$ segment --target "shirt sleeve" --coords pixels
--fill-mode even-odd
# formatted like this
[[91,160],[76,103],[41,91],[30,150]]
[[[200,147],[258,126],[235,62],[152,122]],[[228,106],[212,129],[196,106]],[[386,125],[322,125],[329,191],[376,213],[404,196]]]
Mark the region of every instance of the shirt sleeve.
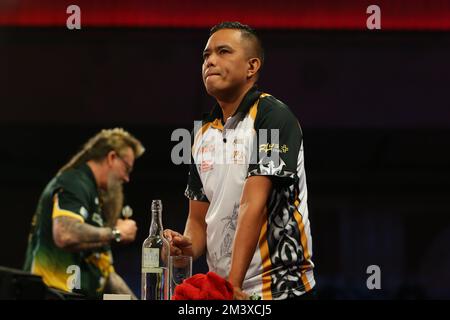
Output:
[[291,184],[298,179],[297,165],[302,141],[302,132],[297,119],[287,106],[270,96],[269,97],[261,98],[256,117],[254,126],[256,133],[256,143],[252,151],[252,159],[248,171],[248,177],[251,176],[261,175],[274,177],[283,182]]
[[87,193],[84,189],[82,184],[79,179],[64,176],[60,177],[58,187],[54,193],[52,219],[61,216],[68,216],[79,220],[83,223],[89,216],[89,200]]
[[[210,203],[204,191],[203,186],[199,175],[198,168],[191,154],[191,162],[189,165],[188,181],[186,190],[185,191],[185,195],[188,199],[200,201]],[[191,137],[193,138],[193,132],[191,133]],[[192,142],[191,145],[192,147]]]

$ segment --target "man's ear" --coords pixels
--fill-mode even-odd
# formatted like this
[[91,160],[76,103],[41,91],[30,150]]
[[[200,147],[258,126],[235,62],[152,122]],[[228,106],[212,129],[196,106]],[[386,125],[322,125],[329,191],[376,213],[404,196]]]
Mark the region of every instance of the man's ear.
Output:
[[258,72],[261,66],[261,60],[258,58],[252,58],[248,60],[248,67],[247,74],[247,78],[250,78],[256,75]]
[[117,156],[116,152],[112,150],[110,151],[109,151],[106,157],[106,162],[108,166],[112,166],[113,161]]

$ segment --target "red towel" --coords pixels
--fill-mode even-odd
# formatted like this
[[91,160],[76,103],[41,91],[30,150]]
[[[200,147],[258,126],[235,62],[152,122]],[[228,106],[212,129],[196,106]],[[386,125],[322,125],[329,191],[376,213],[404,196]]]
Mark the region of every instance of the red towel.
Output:
[[184,282],[176,287],[172,300],[233,300],[233,286],[225,279],[213,272],[209,272],[206,274],[197,274],[183,281]]

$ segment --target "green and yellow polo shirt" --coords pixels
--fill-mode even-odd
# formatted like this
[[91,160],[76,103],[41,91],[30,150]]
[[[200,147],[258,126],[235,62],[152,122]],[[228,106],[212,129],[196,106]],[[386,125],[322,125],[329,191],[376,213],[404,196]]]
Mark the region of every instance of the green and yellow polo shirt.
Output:
[[[46,285],[65,291],[81,293],[90,298],[100,298],[109,274],[114,271],[111,251],[109,246],[94,250],[75,252],[68,252],[56,246],[52,234],[52,222],[54,218],[61,216],[67,216],[96,227],[103,227],[104,223],[98,191],[94,176],[87,164],[83,164],[78,167],[70,169],[53,178],[45,188],[40,198],[32,223],[32,229],[30,233],[24,269],[34,274],[41,275]],[[79,287],[74,280],[75,271],[79,276]]]

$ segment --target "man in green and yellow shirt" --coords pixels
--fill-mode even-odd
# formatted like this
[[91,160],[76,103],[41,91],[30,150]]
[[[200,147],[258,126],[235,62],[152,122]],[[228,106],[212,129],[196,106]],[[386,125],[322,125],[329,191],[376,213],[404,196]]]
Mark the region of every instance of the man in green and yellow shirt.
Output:
[[41,196],[33,219],[24,268],[28,272],[42,276],[45,285],[65,291],[80,293],[91,299],[101,298],[103,293],[121,293],[134,295],[122,278],[114,271],[110,242],[128,243],[134,241],[137,229],[135,221],[128,219],[118,219],[123,203],[122,184],[129,181],[134,162],[144,151],[142,144],[132,135],[120,128],[101,131],[87,142],[81,151],[70,160],[47,185]]

